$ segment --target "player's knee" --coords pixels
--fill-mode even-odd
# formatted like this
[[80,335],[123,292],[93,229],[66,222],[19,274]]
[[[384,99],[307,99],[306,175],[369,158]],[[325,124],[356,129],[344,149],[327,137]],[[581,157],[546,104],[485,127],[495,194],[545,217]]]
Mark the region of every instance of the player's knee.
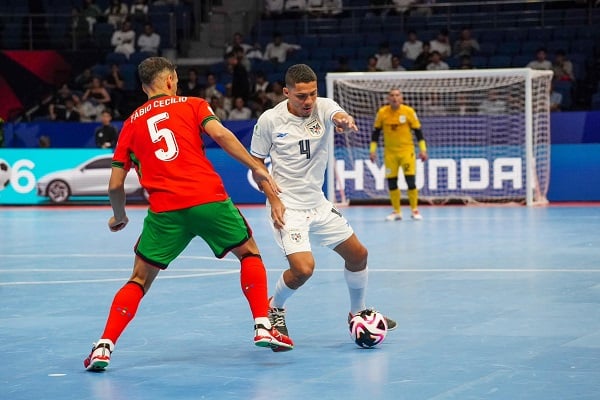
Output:
[[362,245],[355,248],[352,252],[346,254],[345,261],[346,267],[349,271],[356,272],[361,270],[365,268],[367,264],[368,255],[368,251],[366,247]]
[[409,190],[416,189],[416,182],[415,175],[406,175],[405,178],[407,185],[407,186]]
[[296,284],[300,286],[306,282],[312,275],[314,271],[314,266],[315,268],[314,262],[306,262],[304,263],[296,263],[291,266],[290,270],[293,278]]
[[398,181],[397,183],[398,178],[396,177],[392,178],[387,178],[387,181],[389,190],[394,190],[398,189]]

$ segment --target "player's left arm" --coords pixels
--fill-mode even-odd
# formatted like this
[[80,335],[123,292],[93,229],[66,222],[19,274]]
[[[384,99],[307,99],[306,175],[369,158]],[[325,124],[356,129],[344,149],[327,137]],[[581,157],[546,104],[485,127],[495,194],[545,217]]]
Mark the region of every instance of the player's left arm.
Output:
[[332,122],[334,123],[336,132],[341,133],[345,132],[350,131],[358,132],[358,128],[355,121],[353,117],[347,113],[343,111],[339,111],[332,115]]
[[109,220],[109,229],[114,232],[121,230],[127,225],[128,221],[125,208],[126,198],[125,189],[124,187],[126,178],[128,171],[124,168],[112,166],[112,169],[110,178],[108,192],[112,209],[113,209],[113,215]]
[[427,161],[428,157],[426,142],[423,134],[421,128],[420,128],[413,129],[414,132],[418,142],[419,150],[419,158],[423,161]]

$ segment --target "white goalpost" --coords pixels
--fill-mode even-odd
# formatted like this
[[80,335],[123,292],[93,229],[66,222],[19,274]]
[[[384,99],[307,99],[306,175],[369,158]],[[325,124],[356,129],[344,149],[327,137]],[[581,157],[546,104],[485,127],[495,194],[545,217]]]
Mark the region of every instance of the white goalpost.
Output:
[[[417,161],[417,184],[420,200],[432,203],[464,202],[524,203],[529,206],[546,203],[549,182],[550,164],[550,96],[552,72],[533,70],[526,68],[504,69],[392,72],[368,72],[330,73],[326,74],[327,96],[335,100],[356,119],[360,132],[333,136],[326,191],[333,202],[370,203],[388,201],[381,141],[377,161],[373,164],[369,159],[369,146],[375,116],[378,108],[385,104],[390,89],[397,88],[403,92],[404,103],[416,109],[428,147],[429,160],[424,163]],[[399,187],[404,191],[406,187],[401,169],[399,175]]]

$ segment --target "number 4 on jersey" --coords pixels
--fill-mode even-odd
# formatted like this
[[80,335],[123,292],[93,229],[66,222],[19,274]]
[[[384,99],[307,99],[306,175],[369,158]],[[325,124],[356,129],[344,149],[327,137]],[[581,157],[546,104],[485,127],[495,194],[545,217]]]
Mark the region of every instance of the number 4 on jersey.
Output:
[[310,142],[308,139],[304,139],[299,141],[298,144],[300,148],[300,154],[305,154],[307,159],[310,159],[311,156],[310,151]]

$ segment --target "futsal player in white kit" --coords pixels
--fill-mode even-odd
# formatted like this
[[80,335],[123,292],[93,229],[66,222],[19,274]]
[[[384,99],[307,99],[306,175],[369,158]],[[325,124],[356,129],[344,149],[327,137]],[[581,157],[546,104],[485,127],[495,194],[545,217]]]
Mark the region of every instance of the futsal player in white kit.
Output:
[[[288,258],[289,268],[282,273],[276,285],[274,293],[270,301],[270,316],[272,325],[286,336],[288,330],[285,321],[285,304],[288,298],[312,276],[315,266],[315,260],[312,253],[310,239],[337,252],[345,261],[344,275],[350,294],[350,318],[366,308],[365,295],[368,278],[367,259],[368,253],[345,218],[325,196],[322,190],[328,158],[328,139],[335,131],[341,133],[358,129],[353,118],[331,99],[318,97],[316,74],[307,64],[295,64],[286,71],[284,93],[288,98],[262,114],[255,125],[251,145],[251,154],[263,163],[267,157],[271,157],[272,175],[280,190],[279,194],[266,185],[262,188],[267,198],[267,207],[271,219],[275,240]],[[396,328],[396,322],[386,317],[389,330]]]

